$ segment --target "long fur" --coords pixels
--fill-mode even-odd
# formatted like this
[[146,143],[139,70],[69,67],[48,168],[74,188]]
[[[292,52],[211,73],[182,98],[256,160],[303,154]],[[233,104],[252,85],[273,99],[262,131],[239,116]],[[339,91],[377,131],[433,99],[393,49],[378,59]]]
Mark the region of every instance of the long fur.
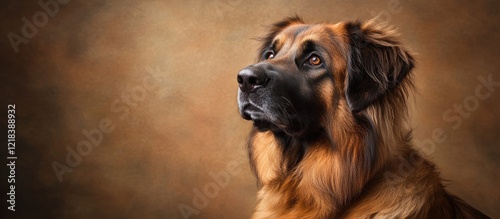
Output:
[[[412,148],[407,99],[414,90],[411,71],[415,65],[413,57],[398,43],[396,31],[388,28],[379,26],[372,22],[347,22],[334,25],[321,24],[325,31],[332,34],[336,44],[336,53],[331,55],[340,62],[332,72],[332,81],[318,85],[319,100],[324,107],[320,129],[306,137],[290,135],[280,132],[252,130],[248,145],[250,164],[259,184],[258,203],[252,218],[301,218],[305,219],[336,218],[488,218],[487,216],[445,191],[438,173],[433,164],[423,158]],[[263,39],[260,55],[270,46],[276,36],[289,26],[305,24],[299,17],[293,17],[277,23]]]

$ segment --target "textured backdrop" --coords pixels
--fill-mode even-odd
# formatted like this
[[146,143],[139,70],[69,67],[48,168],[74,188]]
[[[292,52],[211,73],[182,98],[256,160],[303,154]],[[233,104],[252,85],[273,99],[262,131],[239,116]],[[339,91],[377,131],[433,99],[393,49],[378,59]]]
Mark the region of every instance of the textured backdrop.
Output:
[[[7,212],[7,203],[3,200],[4,218],[183,218],[182,212],[192,218],[248,218],[255,204],[256,183],[249,169],[244,144],[251,124],[241,119],[237,111],[236,94],[237,89],[236,74],[243,67],[253,62],[258,45],[252,38],[262,35],[269,24],[296,13],[309,22],[334,22],[359,19],[366,20],[375,17],[399,29],[403,43],[416,54],[418,66],[415,72],[419,92],[412,116],[415,140],[429,152],[429,158],[437,164],[451,191],[494,218],[500,218],[500,174],[500,100],[500,63],[500,3],[496,1],[423,1],[397,0],[372,2],[359,0],[250,2],[241,0],[180,1],[75,1],[10,1],[0,2],[1,93],[2,115],[6,115],[8,103],[16,104],[16,156],[16,213]],[[7,165],[2,165],[1,194],[7,194]],[[432,138],[435,130],[445,132],[446,140]],[[6,164],[5,134],[2,134],[2,158]],[[6,133],[7,118],[0,119],[2,133]],[[484,87],[489,79],[497,83]]]

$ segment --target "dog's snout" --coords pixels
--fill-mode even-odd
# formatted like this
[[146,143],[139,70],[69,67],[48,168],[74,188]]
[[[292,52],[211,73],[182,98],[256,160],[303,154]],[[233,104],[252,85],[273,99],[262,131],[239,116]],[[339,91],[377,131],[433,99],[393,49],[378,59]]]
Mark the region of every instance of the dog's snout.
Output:
[[239,86],[242,92],[252,92],[265,85],[268,80],[268,78],[265,73],[264,71],[260,71],[247,68],[245,68],[238,73],[237,80],[239,84]]

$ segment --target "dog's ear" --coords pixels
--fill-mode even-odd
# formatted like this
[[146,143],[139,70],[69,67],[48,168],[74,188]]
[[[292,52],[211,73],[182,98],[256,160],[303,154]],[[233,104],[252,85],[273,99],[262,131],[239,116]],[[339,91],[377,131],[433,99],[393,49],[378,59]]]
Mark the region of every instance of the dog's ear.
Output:
[[350,51],[348,59],[348,65],[345,94],[347,99],[347,102],[352,112],[359,112],[367,107],[379,98],[385,93],[396,87],[411,71],[414,66],[414,60],[412,56],[400,46],[397,40],[397,35],[395,31],[376,26],[373,22],[369,22],[362,24],[358,22],[354,22],[346,24],[350,45]]
[[269,29],[268,33],[263,37],[259,38],[261,42],[261,46],[258,52],[259,52],[257,59],[257,60],[261,60],[262,59],[262,55],[271,46],[275,37],[283,30],[287,27],[294,24],[304,24],[304,22],[299,16],[295,15],[296,16],[288,17],[279,22],[273,24]]

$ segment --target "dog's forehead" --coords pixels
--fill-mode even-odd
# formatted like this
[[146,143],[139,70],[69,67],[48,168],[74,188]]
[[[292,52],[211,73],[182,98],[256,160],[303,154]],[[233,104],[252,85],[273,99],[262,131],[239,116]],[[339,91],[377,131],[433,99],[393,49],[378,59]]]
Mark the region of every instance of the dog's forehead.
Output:
[[339,36],[343,35],[343,25],[339,24],[294,24],[285,28],[278,34],[276,36],[273,41],[275,47],[280,49],[285,47],[290,48],[298,46],[302,44],[302,42],[308,41],[319,42],[329,42],[334,35]]
[[293,24],[283,29],[275,38],[276,41],[284,41],[287,39],[294,39],[300,34],[307,30],[311,29],[312,25],[306,24]]

